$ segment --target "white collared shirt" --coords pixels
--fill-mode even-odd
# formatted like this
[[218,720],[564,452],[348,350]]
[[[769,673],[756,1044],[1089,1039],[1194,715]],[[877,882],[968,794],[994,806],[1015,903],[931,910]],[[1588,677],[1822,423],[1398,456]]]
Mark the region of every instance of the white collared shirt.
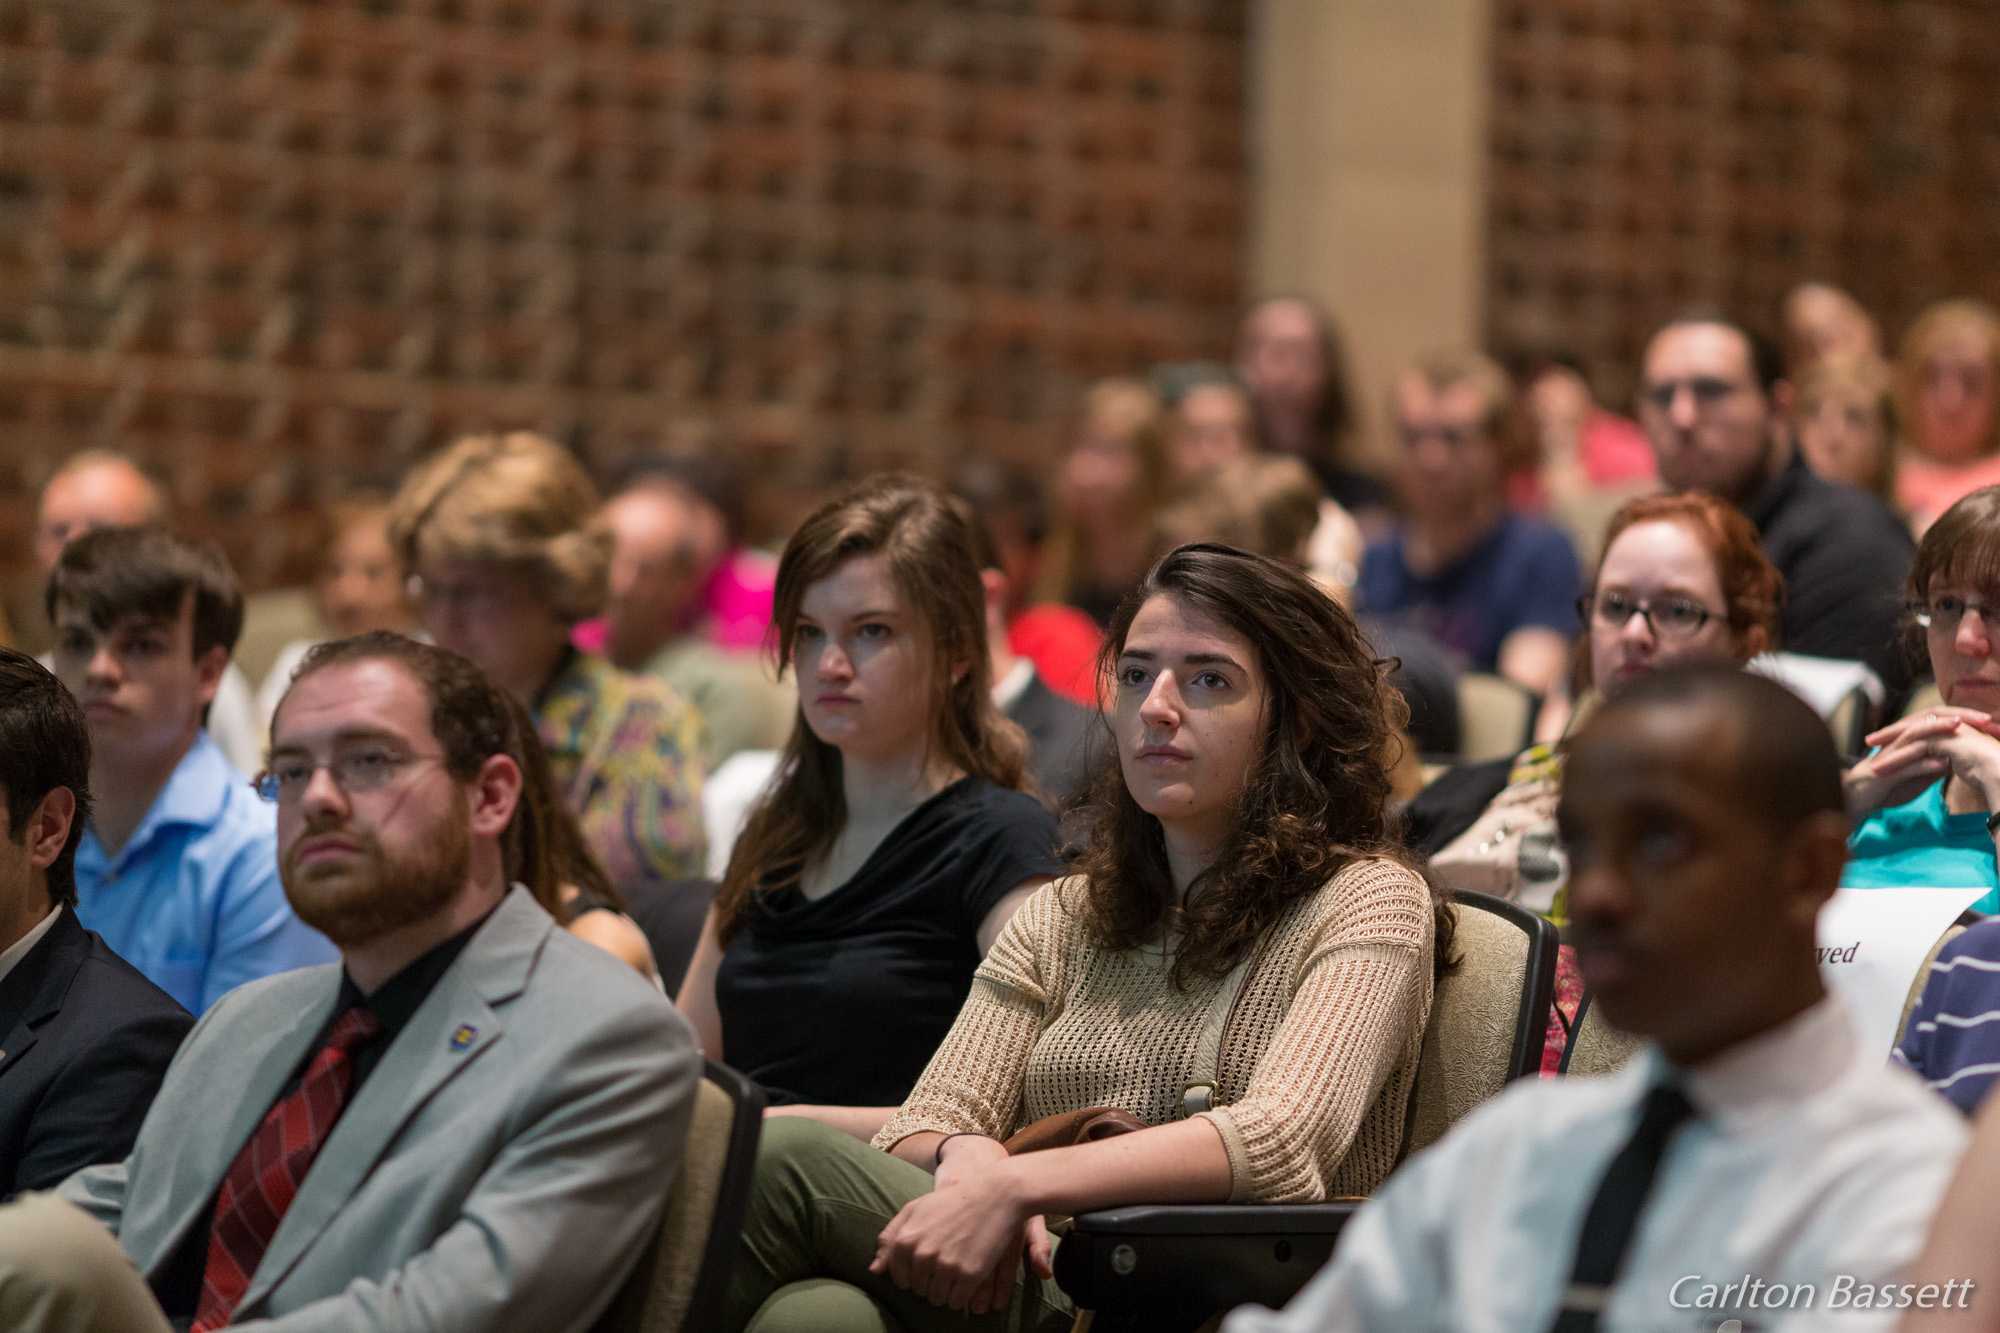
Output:
[[1017,657],[1007,674],[995,682],[992,688],[992,697],[995,704],[1003,713],[1014,705],[1033,681],[1036,671],[1031,660],[1025,657]]
[[47,915],[16,942],[0,953],[0,982],[4,980],[19,963],[47,933],[62,911],[62,904],[58,903]]
[[[1699,1112],[1671,1140],[1601,1321],[1603,1333],[1696,1333],[1735,1318],[1745,1333],[1777,1329],[1887,1329],[1900,1317],[1898,1310],[1853,1310],[1860,1288],[1902,1281],[1967,1138],[1959,1114],[1912,1077],[1860,1048],[1845,1006],[1831,995],[1796,1018],[1691,1070],[1675,1071],[1654,1047],[1607,1078],[1520,1081],[1398,1171],[1345,1230],[1333,1261],[1279,1314],[1250,1309],[1231,1316],[1222,1333],[1319,1333],[1323,1330],[1378,1330],[1382,1333],[1539,1333],[1551,1326],[1571,1271],[1583,1218],[1607,1165],[1631,1135],[1645,1090],[1663,1079],[1679,1078]],[[1768,1308],[1773,1282],[1794,1296],[1786,1308]],[[1839,1280],[1847,1279],[1845,1307],[1835,1307]],[[1798,1285],[1814,1287],[1809,1306]]]

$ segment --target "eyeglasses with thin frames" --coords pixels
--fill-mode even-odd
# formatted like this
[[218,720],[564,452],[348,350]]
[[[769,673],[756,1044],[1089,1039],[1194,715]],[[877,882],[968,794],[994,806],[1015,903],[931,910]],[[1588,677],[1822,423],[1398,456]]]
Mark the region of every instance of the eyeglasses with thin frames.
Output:
[[1656,638],[1676,640],[1692,637],[1711,621],[1720,617],[1699,602],[1687,597],[1669,596],[1658,599],[1638,599],[1617,590],[1605,590],[1593,595],[1585,594],[1577,603],[1579,615],[1587,622],[1609,629],[1622,629],[1635,614],[1643,617],[1650,631]]
[[1955,636],[1961,627],[1965,614],[1978,614],[1989,632],[2000,630],[2000,604],[1984,603],[1950,593],[1935,595],[1926,602],[1914,602],[1909,608],[1916,623],[1932,634],[1945,637]]
[[1683,389],[1689,392],[1698,411],[1710,409],[1730,398],[1744,386],[1736,382],[1712,376],[1697,376],[1684,379],[1648,382],[1643,388],[1641,396],[1644,402],[1655,410],[1664,413],[1670,411],[1676,398]]
[[343,792],[349,795],[383,790],[404,771],[423,762],[443,762],[442,754],[404,755],[385,746],[362,746],[323,760],[303,753],[276,755],[267,769],[250,783],[263,800],[281,805],[294,805],[301,801],[315,774],[324,768]]

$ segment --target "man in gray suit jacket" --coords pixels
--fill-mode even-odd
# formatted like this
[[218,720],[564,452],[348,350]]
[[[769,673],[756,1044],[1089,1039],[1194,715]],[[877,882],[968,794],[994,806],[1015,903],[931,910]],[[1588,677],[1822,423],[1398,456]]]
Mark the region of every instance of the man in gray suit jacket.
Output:
[[560,929],[527,887],[551,876],[544,803],[523,790],[522,737],[504,695],[465,660],[385,633],[323,646],[307,659],[274,720],[272,760],[259,788],[278,805],[280,859],[286,891],[298,915],[341,946],[342,964],[304,969],[243,986],[213,1007],[183,1045],[126,1161],[77,1173],[58,1190],[0,1208],[0,1329],[130,1333],[249,1325],[279,1333],[309,1330],[579,1331],[591,1326],[645,1246],[679,1165],[701,1064],[690,1030],[663,997],[630,969]]

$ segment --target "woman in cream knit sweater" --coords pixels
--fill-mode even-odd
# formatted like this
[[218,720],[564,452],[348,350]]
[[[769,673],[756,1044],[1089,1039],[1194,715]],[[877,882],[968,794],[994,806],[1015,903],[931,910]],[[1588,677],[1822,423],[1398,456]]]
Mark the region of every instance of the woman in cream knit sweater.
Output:
[[[1015,915],[976,974],[970,997],[909,1098],[869,1147],[811,1120],[768,1120],[726,1323],[730,1330],[1067,1329],[1073,1312],[1051,1278],[1045,1216],[1131,1203],[1314,1200],[1372,1190],[1395,1164],[1446,923],[1441,902],[1386,831],[1387,767],[1400,704],[1350,617],[1299,573],[1225,547],[1193,545],[1164,557],[1115,618],[1107,654],[1114,675],[1111,725],[1119,762],[1098,777],[1082,874],[1044,887]],[[1010,1157],[1001,1141],[1045,1116],[1103,1105],[1128,1111],[1148,1127],[1115,1138]],[[1219,1049],[1203,1069],[1203,1027],[1220,1023]],[[1197,1084],[1219,1084],[1208,1110]]]

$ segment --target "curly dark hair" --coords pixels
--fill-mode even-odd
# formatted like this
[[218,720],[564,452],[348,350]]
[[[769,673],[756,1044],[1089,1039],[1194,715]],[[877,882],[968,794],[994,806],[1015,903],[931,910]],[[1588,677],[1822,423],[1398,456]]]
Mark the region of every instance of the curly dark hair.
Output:
[[1446,895],[1400,842],[1390,824],[1391,768],[1407,708],[1386,681],[1394,662],[1378,659],[1349,614],[1304,575],[1269,559],[1216,543],[1184,545],[1162,558],[1116,613],[1102,658],[1108,681],[1135,618],[1146,601],[1163,596],[1247,639],[1258,655],[1266,690],[1265,733],[1259,756],[1240,796],[1233,830],[1215,864],[1192,884],[1182,907],[1170,876],[1161,824],[1134,802],[1117,763],[1101,764],[1086,801],[1090,840],[1078,866],[1090,884],[1080,909],[1091,942],[1107,950],[1128,950],[1172,932],[1180,937],[1170,975],[1174,985],[1225,973],[1252,949],[1282,913],[1357,858],[1384,858],[1410,867],[1430,884],[1436,923],[1434,958],[1441,967],[1449,956],[1453,924]]

